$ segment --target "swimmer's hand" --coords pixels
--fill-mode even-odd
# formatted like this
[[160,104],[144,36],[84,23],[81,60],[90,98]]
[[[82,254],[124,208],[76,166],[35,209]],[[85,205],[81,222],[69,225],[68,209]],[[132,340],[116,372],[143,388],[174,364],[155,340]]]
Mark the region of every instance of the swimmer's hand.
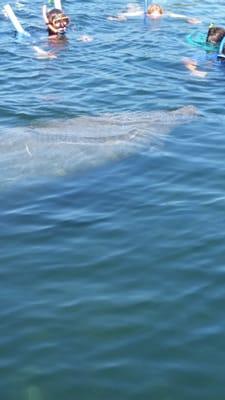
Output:
[[205,78],[207,76],[207,72],[206,71],[198,70],[197,67],[197,62],[195,60],[187,59],[182,59],[183,63],[188,70],[191,71],[192,75],[201,78]]
[[113,21],[120,21],[118,22],[126,21],[127,19],[127,17],[125,15],[119,14],[116,16],[111,16],[107,17],[108,20]]
[[202,21],[196,18],[189,18],[185,15],[173,13],[172,12],[168,12],[167,15],[170,17],[175,18],[182,19],[191,24],[200,24]]
[[78,41],[87,42],[91,42],[93,41],[93,37],[89,35],[82,35],[77,38]]
[[58,57],[54,54],[54,53],[50,51],[46,51],[37,46],[32,46],[37,55],[37,58],[42,59],[54,59]]
[[187,19],[187,22],[191,24],[200,24],[202,21],[196,18],[189,18],[191,19]]

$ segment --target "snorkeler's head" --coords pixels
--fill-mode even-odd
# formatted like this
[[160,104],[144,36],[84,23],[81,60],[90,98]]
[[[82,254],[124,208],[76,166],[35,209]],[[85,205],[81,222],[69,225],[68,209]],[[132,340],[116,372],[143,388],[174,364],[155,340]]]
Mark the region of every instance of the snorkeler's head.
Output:
[[225,29],[221,27],[211,26],[210,26],[208,30],[206,42],[208,43],[215,44],[219,44],[225,36]]
[[50,36],[53,35],[63,34],[65,33],[70,21],[69,22],[69,17],[65,15],[62,11],[62,10],[57,9],[53,9],[47,13],[46,18],[47,16],[47,21],[48,31]]
[[158,18],[162,16],[164,12],[163,8],[160,5],[156,4],[152,4],[148,7],[147,11],[147,15],[152,18]]

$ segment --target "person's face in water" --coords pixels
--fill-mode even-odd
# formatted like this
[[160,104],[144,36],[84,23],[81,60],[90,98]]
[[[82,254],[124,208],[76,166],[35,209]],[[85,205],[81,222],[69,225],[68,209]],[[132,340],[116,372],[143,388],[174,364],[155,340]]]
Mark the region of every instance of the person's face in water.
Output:
[[153,4],[149,6],[147,10],[147,15],[151,18],[159,18],[163,15],[163,11],[162,7],[156,4]]
[[59,14],[61,15],[56,15],[53,17],[48,25],[51,35],[62,35],[65,33],[67,28],[69,24],[69,18],[63,14]]

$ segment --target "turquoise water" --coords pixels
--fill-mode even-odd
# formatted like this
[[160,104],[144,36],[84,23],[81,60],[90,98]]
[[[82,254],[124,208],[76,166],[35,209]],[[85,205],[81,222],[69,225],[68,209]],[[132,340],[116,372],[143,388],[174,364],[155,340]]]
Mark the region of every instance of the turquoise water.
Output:
[[[145,21],[141,18],[132,18],[122,23],[107,21],[107,16],[115,14],[127,5],[121,0],[106,5],[101,0],[79,1],[65,0],[64,5],[73,22],[67,36],[68,40],[59,44],[48,43],[40,12],[42,4],[39,0],[34,3],[20,0],[11,4],[26,29],[33,33],[33,42],[42,48],[56,52],[57,59],[38,59],[29,40],[16,37],[10,22],[2,14],[0,29],[1,66],[0,79],[1,88],[0,107],[1,138],[0,221],[0,277],[1,281],[0,304],[0,398],[6,400],[109,400],[113,399],[199,400],[224,399],[224,353],[225,349],[224,334],[225,265],[224,240],[225,175],[224,152],[224,86],[225,68],[217,63],[210,63],[204,49],[191,46],[185,38],[193,32],[204,34],[210,22],[219,23],[224,6],[222,1],[163,2],[172,11],[202,18],[202,25],[192,26],[178,20]],[[95,138],[101,136],[103,125],[98,118],[106,114],[106,120],[119,113],[121,125],[117,125],[115,135],[119,132],[127,115],[145,115],[159,109],[169,113],[160,115],[162,120],[160,127],[153,121],[142,144],[133,146],[127,141],[122,146],[54,144],[54,140],[37,141],[37,148],[24,141],[24,132],[34,127],[48,133],[64,134],[72,125],[75,136],[80,116],[87,122],[92,115],[98,122],[88,127]],[[184,124],[172,124],[170,111],[191,104],[199,110],[199,116]],[[201,61],[201,68],[208,72],[205,79],[194,77],[184,68],[182,57],[195,57]],[[87,43],[76,40],[83,34],[92,36],[94,41]]]

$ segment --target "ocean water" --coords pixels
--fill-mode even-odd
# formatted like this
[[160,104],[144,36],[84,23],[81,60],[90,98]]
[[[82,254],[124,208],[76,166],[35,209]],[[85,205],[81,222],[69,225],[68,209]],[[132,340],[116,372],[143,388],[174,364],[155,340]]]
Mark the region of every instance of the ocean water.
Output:
[[[0,399],[5,400],[148,400],[221,400],[225,399],[224,376],[225,329],[224,314],[225,290],[224,212],[225,206],[224,66],[212,60],[204,49],[187,41],[188,34],[206,34],[209,23],[222,24],[221,17],[224,6],[222,1],[162,2],[167,10],[203,19],[201,25],[192,25],[166,17],[159,21],[131,18],[124,22],[108,21],[107,16],[116,14],[126,7],[126,1],[116,0],[108,4],[98,0],[80,1],[65,0],[62,5],[72,20],[66,41],[52,43],[48,41],[41,15],[42,1],[17,0],[10,3],[24,26],[32,35],[32,39],[17,37],[10,21],[0,14],[0,39],[0,136],[0,250]],[[200,68],[208,73],[205,78],[196,77],[186,70],[182,61],[185,56],[200,61]],[[139,144],[134,137],[118,145],[115,137],[130,124],[143,140]],[[178,122],[172,111],[189,105],[198,110],[196,117]],[[39,59],[33,48],[33,44],[55,53],[56,59]],[[87,135],[95,139],[91,143],[74,143],[74,138]],[[79,41],[80,35],[89,35],[94,39],[89,42]],[[109,132],[113,137],[114,143],[108,144]],[[157,120],[152,117],[159,111]],[[97,142],[104,135],[103,143]]]

